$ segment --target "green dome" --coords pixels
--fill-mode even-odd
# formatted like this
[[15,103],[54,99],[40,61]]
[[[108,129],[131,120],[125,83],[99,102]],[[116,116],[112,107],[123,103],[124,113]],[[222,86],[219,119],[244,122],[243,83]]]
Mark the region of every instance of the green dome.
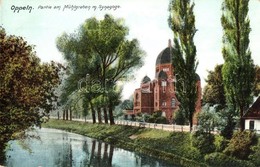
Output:
[[150,82],[152,80],[147,76],[145,76],[142,80],[142,84]]
[[171,51],[171,47],[168,47],[166,48],[162,51],[160,53],[157,58],[156,63],[156,65],[163,64],[167,64],[173,62],[171,61],[172,57],[171,54],[172,56]]
[[200,77],[196,72],[196,81],[201,81]]

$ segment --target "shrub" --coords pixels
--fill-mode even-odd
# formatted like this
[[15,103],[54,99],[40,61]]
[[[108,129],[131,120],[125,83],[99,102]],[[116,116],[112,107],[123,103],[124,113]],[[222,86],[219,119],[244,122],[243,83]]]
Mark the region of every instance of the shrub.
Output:
[[243,131],[241,132],[236,132],[232,137],[228,146],[224,151],[225,154],[236,157],[236,158],[246,160],[252,151],[250,148],[252,146],[256,144],[257,142],[257,138],[255,133],[250,131]]
[[231,139],[236,125],[237,119],[235,112],[235,111],[229,108],[230,109],[225,109],[219,112],[219,115],[222,121],[221,122],[219,126],[219,130],[221,131],[221,136],[223,136],[227,139]]
[[256,166],[260,166],[260,157],[259,159],[260,155],[260,142],[259,140],[257,145],[252,147],[252,149],[253,153],[250,155],[249,156],[250,161],[256,165]]
[[189,133],[174,132],[172,133],[166,131],[156,130],[149,130],[145,129],[141,134],[140,133],[136,139],[134,139],[135,144],[140,145],[138,146],[148,147],[152,149],[158,150],[162,150],[165,152],[177,155],[192,160],[199,161],[200,163],[204,156],[200,154],[200,151],[191,145],[191,138]]
[[192,139],[192,145],[198,149],[202,154],[206,154],[214,152],[215,148],[214,141],[214,135],[210,133],[206,133],[202,131],[197,131],[193,134]]
[[158,111],[154,111],[153,116],[156,117],[161,117],[162,115],[162,111],[160,110],[156,110]]
[[221,152],[226,148],[228,144],[228,140],[226,140],[223,136],[219,135],[215,135],[214,145],[215,147],[215,151],[217,152]]
[[212,153],[205,156],[205,162],[209,165],[213,167],[254,167],[254,164],[250,163],[249,161],[245,161],[239,160],[233,157],[228,156],[222,153]]
[[156,117],[155,123],[157,123],[166,124],[167,122],[167,121],[166,117],[161,116],[157,118]]
[[203,111],[198,114],[198,120],[199,126],[199,130],[204,132],[207,133],[211,133],[211,131],[213,131],[215,127],[216,127],[220,124],[219,121],[220,123],[220,118],[218,116],[214,111],[210,111],[209,107],[206,111],[205,108]]
[[145,122],[151,123],[155,123],[155,118],[152,116],[148,116],[145,120]]
[[174,116],[174,120],[176,124],[181,125],[185,125],[186,121],[184,113],[184,111],[180,109],[179,111],[175,112]]
[[167,123],[167,119],[166,118],[162,116],[162,111],[158,110],[159,111],[155,111],[152,115],[145,115],[144,118],[145,122],[152,123],[161,123],[165,124]]

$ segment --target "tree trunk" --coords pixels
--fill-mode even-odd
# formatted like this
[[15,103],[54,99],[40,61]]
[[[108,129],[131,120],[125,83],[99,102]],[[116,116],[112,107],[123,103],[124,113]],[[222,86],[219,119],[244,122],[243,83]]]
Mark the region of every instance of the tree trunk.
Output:
[[83,115],[86,123],[87,116],[87,112],[88,114],[87,109],[86,107],[83,112]]
[[70,121],[72,121],[72,109],[70,107]]
[[245,129],[245,125],[243,117],[243,112],[244,114],[243,109],[243,107],[240,107],[240,131],[244,131]]
[[192,132],[193,124],[193,115],[190,111],[189,121],[190,123],[190,132]]
[[94,108],[92,102],[90,102],[90,104],[92,115],[93,124],[97,123],[96,122],[96,117]]
[[98,119],[98,121],[101,125],[102,122],[101,109],[99,106],[97,109]]
[[108,117],[107,108],[105,106],[103,109],[104,115],[104,119],[106,124],[108,124]]
[[68,120],[68,109],[66,109],[66,120]]
[[57,117],[58,115],[58,121],[60,118],[60,112],[58,110]]
[[114,120],[113,111],[113,104],[112,106],[111,102],[109,102],[109,113],[110,125],[114,125],[115,124]]
[[65,120],[65,110],[63,110],[63,120]]
[[241,116],[240,121],[240,131],[244,131],[245,129],[245,125],[244,120]]

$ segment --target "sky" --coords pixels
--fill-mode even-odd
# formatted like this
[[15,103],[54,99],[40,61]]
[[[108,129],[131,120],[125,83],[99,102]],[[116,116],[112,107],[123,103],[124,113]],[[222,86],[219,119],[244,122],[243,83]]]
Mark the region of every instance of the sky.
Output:
[[[91,17],[102,19],[105,14],[110,14],[117,18],[124,18],[126,27],[129,27],[129,33],[128,38],[131,39],[135,38],[139,40],[141,49],[145,51],[146,55],[143,67],[135,71],[135,79],[124,83],[123,98],[125,99],[131,96],[135,89],[139,87],[142,79],[146,75],[153,79],[155,75],[155,61],[160,52],[168,46],[168,40],[173,38],[173,33],[169,27],[167,21],[169,14],[168,10],[169,0],[0,0],[0,26],[5,28],[7,34],[21,36],[27,40],[29,44],[35,45],[35,50],[43,62],[48,62],[52,60],[59,62],[64,62],[62,55],[56,47],[56,38],[64,32],[69,33],[75,32],[80,25],[87,19]],[[207,70],[213,70],[216,65],[223,63],[221,51],[222,47],[222,28],[220,20],[221,14],[221,6],[222,0],[193,0],[195,4],[194,12],[196,21],[195,25],[198,30],[194,38],[194,40],[197,50],[197,60],[200,61],[196,72],[200,75],[202,82],[202,86],[205,86],[205,80],[208,74]],[[252,53],[252,58],[256,64],[260,65],[260,0],[250,0],[249,7],[249,11],[250,25],[252,30],[250,34],[250,49]],[[85,9],[65,8],[70,5],[79,6],[85,5]],[[108,6],[112,7],[109,10]]]

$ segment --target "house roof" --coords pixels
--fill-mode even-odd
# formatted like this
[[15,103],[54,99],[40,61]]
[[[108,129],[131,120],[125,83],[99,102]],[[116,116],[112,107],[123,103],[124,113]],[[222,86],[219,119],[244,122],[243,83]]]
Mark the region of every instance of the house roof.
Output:
[[243,118],[252,119],[260,119],[260,95],[255,102],[253,104],[247,111],[244,115]]

